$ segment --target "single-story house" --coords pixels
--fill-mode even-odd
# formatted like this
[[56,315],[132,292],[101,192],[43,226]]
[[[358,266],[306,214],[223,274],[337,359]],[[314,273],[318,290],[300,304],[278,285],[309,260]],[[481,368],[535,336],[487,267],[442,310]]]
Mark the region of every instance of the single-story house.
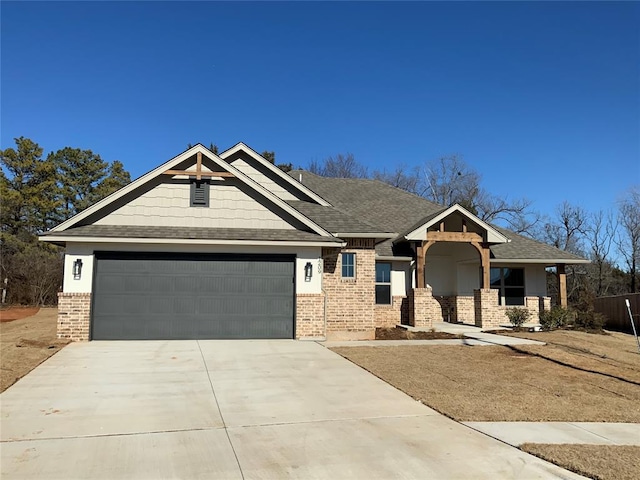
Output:
[[535,313],[551,307],[546,290],[546,267],[557,266],[560,303],[566,303],[565,265],[587,260],[486,223],[459,205],[444,207],[376,180],[324,178],[302,170],[284,173],[242,142],[217,155],[199,143],[42,235],[39,239],[65,247],[64,284],[59,296],[58,336],[75,340],[144,339],[233,339],[246,338],[371,339],[376,327],[408,324],[427,328],[438,321],[463,322],[485,327],[505,323],[505,308],[518,305]]

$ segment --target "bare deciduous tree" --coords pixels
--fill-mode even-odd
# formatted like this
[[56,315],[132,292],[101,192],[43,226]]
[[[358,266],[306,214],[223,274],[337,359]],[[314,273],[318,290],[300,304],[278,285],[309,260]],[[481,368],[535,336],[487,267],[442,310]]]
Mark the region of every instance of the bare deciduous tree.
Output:
[[616,234],[616,224],[612,213],[601,210],[590,215],[589,222],[585,230],[585,239],[589,246],[590,253],[590,257],[593,262],[589,269],[592,279],[592,288],[597,297],[608,294],[612,278],[611,272],[612,268],[610,254]]
[[489,222],[498,222],[506,225],[515,232],[532,235],[532,229],[539,220],[539,215],[531,209],[532,202],[526,199],[517,199],[512,201],[505,197],[495,195],[485,190],[481,185],[481,175],[467,164],[457,154],[443,157],[426,165],[422,170],[422,179],[421,194],[432,201],[448,206],[455,204],[459,204],[483,220]]
[[406,165],[401,164],[393,170],[388,172],[387,170],[379,171],[374,171],[373,178],[414,194],[421,194],[419,169],[416,167],[409,169]]
[[565,200],[556,210],[556,219],[550,219],[543,224],[542,240],[562,250],[568,251],[577,254],[583,254],[582,240],[587,228],[588,216],[587,212],[580,206],[572,205]]
[[626,264],[630,278],[629,284],[631,293],[638,293],[638,270],[640,263],[640,184],[630,188],[619,202],[618,217],[620,229],[620,233],[617,244],[619,252],[623,258]]
[[354,154],[348,153],[346,155],[340,154],[328,158],[323,161],[312,161],[309,166],[309,172],[326,177],[341,178],[364,178],[368,177],[367,168],[355,160]]

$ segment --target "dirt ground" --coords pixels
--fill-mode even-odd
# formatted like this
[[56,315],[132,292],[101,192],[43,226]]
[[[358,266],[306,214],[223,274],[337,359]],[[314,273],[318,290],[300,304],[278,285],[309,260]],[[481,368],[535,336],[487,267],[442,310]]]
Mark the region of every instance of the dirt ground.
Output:
[[597,335],[580,332],[550,332],[546,335],[539,333],[523,333],[518,335],[553,342],[548,346],[480,347],[458,346],[340,347],[333,350],[425,404],[458,421],[543,421],[640,422],[640,356],[637,352],[633,336],[623,334]]
[[[56,339],[57,308],[42,308],[35,315],[7,322],[0,323],[0,392],[5,390],[23,376],[65,346],[69,341]],[[8,309],[1,314],[12,311]]]
[[2,308],[0,311],[0,322],[7,322],[35,315],[39,311],[39,307],[24,307],[20,306],[16,307],[11,306],[7,308]]
[[585,445],[563,444],[523,444],[520,449],[580,474],[599,480],[637,480],[640,476],[640,446]]
[[460,338],[456,335],[443,332],[412,332],[402,328],[394,327],[392,328],[376,328],[376,332],[375,336],[376,340],[423,340],[446,339],[451,339]]

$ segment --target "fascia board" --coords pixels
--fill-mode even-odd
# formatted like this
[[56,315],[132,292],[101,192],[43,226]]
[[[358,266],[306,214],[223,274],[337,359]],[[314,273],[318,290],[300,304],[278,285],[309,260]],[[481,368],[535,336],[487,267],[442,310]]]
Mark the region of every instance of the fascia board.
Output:
[[396,238],[397,234],[395,233],[386,233],[381,232],[377,233],[354,233],[356,232],[349,233],[345,233],[341,232],[337,233],[331,232],[334,236],[342,238],[374,238],[387,239]]
[[127,244],[168,244],[203,245],[239,245],[290,246],[315,246],[326,247],[331,246],[335,247],[339,246],[342,247],[346,246],[346,242],[342,241],[332,242],[321,242],[273,241],[239,240],[186,239],[148,238],[112,237],[92,237],[80,236],[74,237],[63,235],[45,235],[37,238],[41,241],[53,243],[106,243],[110,244],[114,243]]
[[491,258],[490,261],[491,264],[542,264],[546,265],[567,264],[588,264],[593,263],[589,260],[585,259],[528,259],[509,259]]
[[413,261],[413,257],[399,256],[382,256],[376,255],[375,260],[388,261],[409,262]]
[[253,149],[242,142],[239,143],[218,155],[220,158],[225,159],[239,151],[243,151],[249,155],[254,159],[276,174],[302,193],[310,197],[321,205],[324,206],[331,206],[331,204],[317,194],[301,183],[297,181],[266,160]]

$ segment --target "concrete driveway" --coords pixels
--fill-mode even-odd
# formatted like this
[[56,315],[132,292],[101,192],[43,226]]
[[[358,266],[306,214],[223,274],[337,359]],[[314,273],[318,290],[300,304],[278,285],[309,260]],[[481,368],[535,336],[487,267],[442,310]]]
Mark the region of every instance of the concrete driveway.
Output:
[[225,479],[284,478],[422,478],[441,479],[582,478],[443,417],[317,343],[293,341],[149,341],[145,342],[95,342],[69,345],[1,395],[1,472],[3,478],[221,478]]

